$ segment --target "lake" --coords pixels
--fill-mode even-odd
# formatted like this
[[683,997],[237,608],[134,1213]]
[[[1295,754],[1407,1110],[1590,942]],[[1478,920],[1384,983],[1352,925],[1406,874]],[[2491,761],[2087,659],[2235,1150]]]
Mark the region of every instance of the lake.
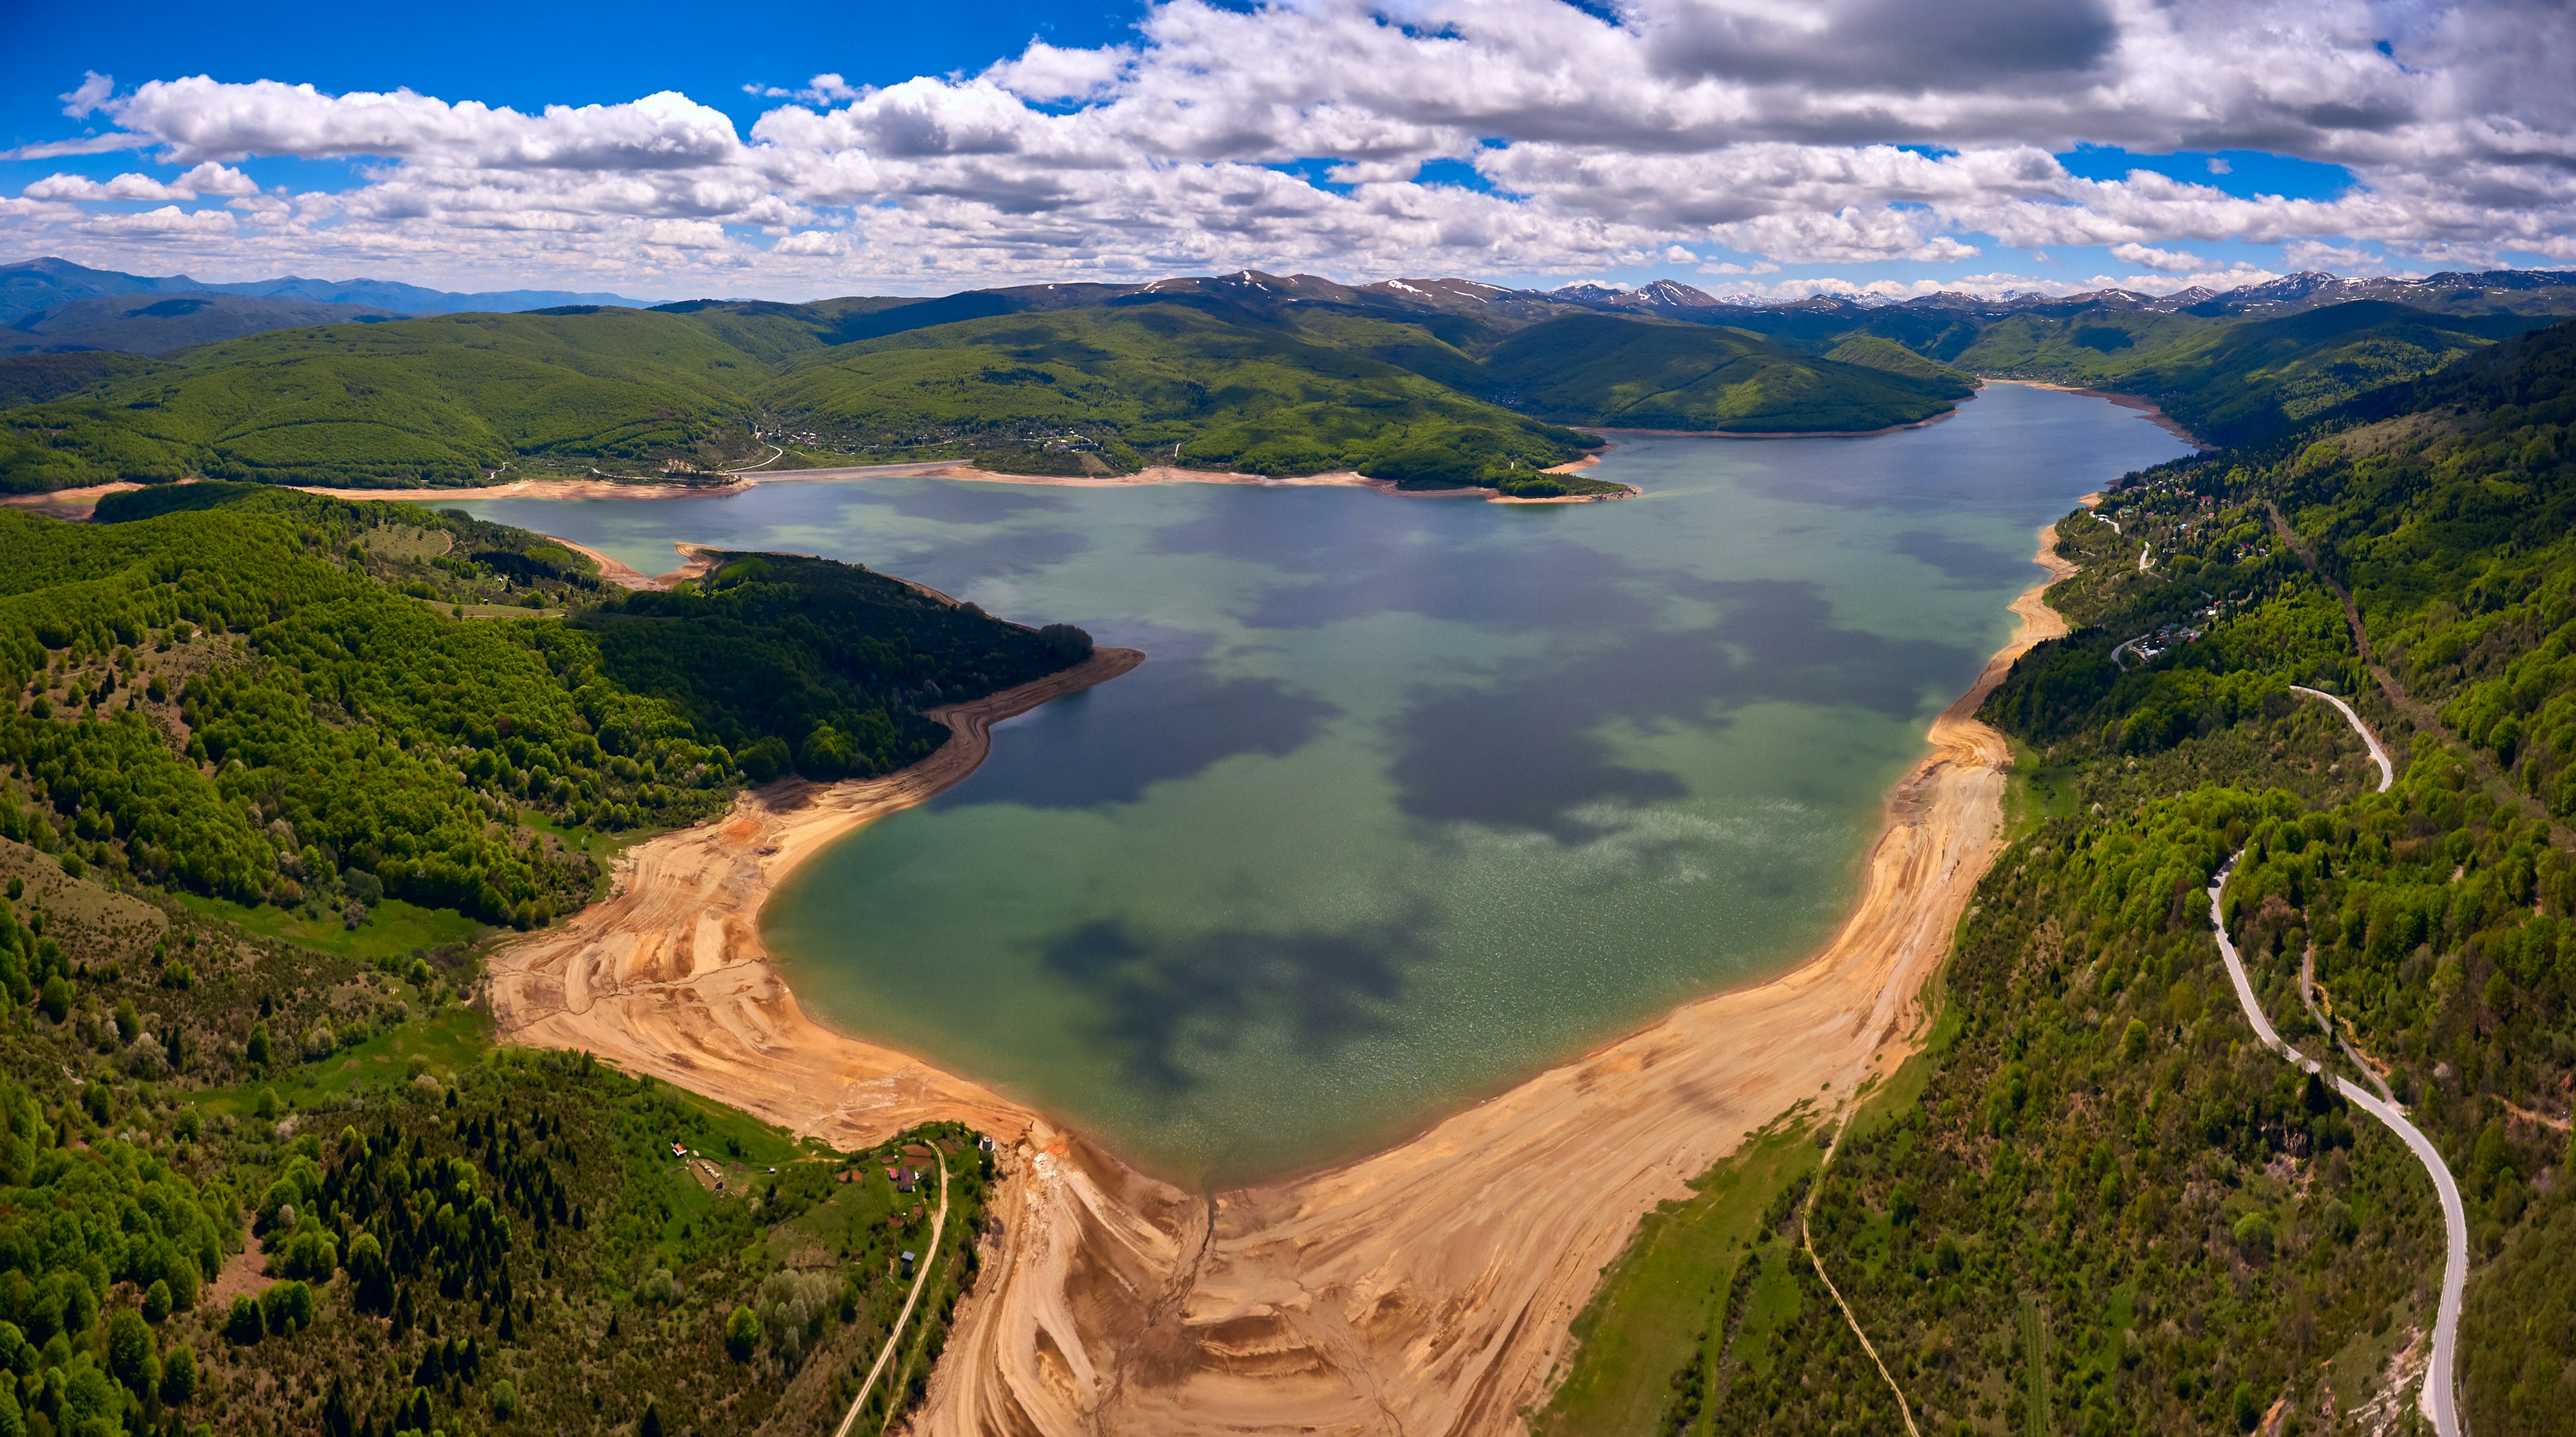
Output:
[[1615,504],[1512,506],[1345,489],[1183,485],[1094,490],[917,479],[783,483],[715,499],[468,502],[476,515],[572,538],[650,573],[675,566],[674,541],[809,553],[869,564],[1030,623],[1071,622],[1150,657],[1132,674],[999,727],[990,761],[955,789],[833,846],[797,874],[762,916],[766,940],[807,1007],[827,1022],[1001,1087],[1106,1140],[1131,1162],[1184,1182],[1230,1183],[1357,1155],[1694,996],[1773,974],[1822,943],[1851,901],[1890,786],[1922,752],[1924,729],[2013,631],[2008,601],[2035,579],[2034,530],[2123,472],[2190,452],[2142,414],[2090,396],[1995,384],[1941,424],[1870,438],[1755,441],[1627,437],[1595,473],[1645,491]]

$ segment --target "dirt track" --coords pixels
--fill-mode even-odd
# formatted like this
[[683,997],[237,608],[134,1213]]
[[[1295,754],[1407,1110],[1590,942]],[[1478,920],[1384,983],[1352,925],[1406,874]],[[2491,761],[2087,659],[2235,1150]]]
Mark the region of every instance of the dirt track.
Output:
[[[1080,670],[943,714],[959,737],[905,774],[827,787],[785,783],[746,797],[724,822],[651,841],[630,856],[618,895],[496,959],[493,1002],[503,1031],[517,1041],[582,1048],[853,1147],[925,1118],[963,1118],[1009,1145],[984,1283],[963,1305],[916,1430],[935,1433],[1491,1433],[1520,1431],[1562,1367],[1571,1320],[1640,1217],[1774,1116],[1806,1098],[1828,1108],[1903,1053],[1919,1023],[1915,1001],[1996,847],[2008,747],[1972,713],[2022,650],[2065,629],[2034,588],[2014,603],[2024,630],[1930,729],[1931,752],[1897,788],[1853,915],[1818,956],[1777,980],[1687,1004],[1655,1024],[1447,1119],[1388,1152],[1292,1182],[1201,1197],[1142,1176],[1022,1105],[896,1052],[830,1033],[806,1018],[761,951],[754,918],[777,879],[826,840],[932,794],[974,768],[996,720],[1126,670],[1141,656],[1106,650]],[[2043,529],[2040,561],[2066,573]]]

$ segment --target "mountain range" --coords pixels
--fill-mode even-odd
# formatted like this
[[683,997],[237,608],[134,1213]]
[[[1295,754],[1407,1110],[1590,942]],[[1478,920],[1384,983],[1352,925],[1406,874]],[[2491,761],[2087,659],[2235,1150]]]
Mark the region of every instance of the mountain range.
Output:
[[[515,312],[567,304],[642,306],[644,302],[611,294],[540,290],[458,293],[379,279],[324,280],[294,276],[242,282],[209,282],[184,275],[153,277],[94,269],[49,256],[0,266],[0,354],[89,348],[156,354],[180,347],[272,329],[413,315],[471,312]],[[166,301],[177,296],[205,301],[193,307],[165,308]]]
[[1581,487],[1544,471],[1584,452],[1583,430],[1627,429],[1776,435],[1863,432],[1940,418],[1986,379],[2035,380],[2140,395],[2206,444],[2260,443],[2349,400],[2576,311],[2576,274],[2508,271],[2399,280],[2303,275],[2235,291],[1989,299],[1949,293],[1884,304],[1828,296],[1761,305],[1726,302],[1680,282],[1522,291],[1454,277],[1360,284],[1249,271],[1130,284],[1038,284],[924,297],[845,297],[806,304],[698,299],[646,308],[589,302],[418,317],[355,297],[462,304],[566,295],[459,296],[363,282],[264,281],[265,294],[79,293],[116,284],[180,285],[42,261],[0,270],[0,293],[57,302],[17,314],[21,354],[0,357],[0,489],[195,475],[355,484],[476,483],[504,473],[713,472],[761,460],[789,467],[946,457],[1015,472],[1125,472],[1158,461],[1283,476],[1349,468],[1402,482]]

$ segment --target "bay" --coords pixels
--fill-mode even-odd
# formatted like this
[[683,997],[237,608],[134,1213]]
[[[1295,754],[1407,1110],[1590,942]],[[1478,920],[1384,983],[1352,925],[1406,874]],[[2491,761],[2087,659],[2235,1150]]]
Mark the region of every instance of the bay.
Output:
[[919,479],[778,483],[715,499],[468,501],[472,513],[574,539],[651,573],[674,566],[673,542],[804,552],[869,564],[1030,623],[1071,622],[1150,657],[1130,675],[1001,726],[988,763],[945,795],[833,845],[794,876],[762,915],[765,938],[804,1003],[823,1020],[1024,1096],[1166,1177],[1232,1183],[1354,1156],[1693,996],[1774,973],[1822,943],[1851,900],[1890,785],[1921,752],[1924,727],[2012,632],[2008,601],[2035,579],[2034,530],[2119,474],[2189,452],[2141,414],[2089,396],[1993,384],[1944,423],[1868,438],[1754,441],[1626,437],[1595,472],[1645,491],[1616,504],[1510,506],[1339,489],[1183,485],[1093,490]]

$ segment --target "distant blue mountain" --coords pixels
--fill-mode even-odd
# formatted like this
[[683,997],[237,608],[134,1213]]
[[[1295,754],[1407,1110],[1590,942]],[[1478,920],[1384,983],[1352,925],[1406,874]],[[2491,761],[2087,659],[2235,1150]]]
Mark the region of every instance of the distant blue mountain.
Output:
[[516,312],[576,304],[643,308],[650,302],[613,294],[539,290],[462,293],[441,291],[399,282],[369,279],[325,280],[294,276],[245,282],[205,282],[187,276],[149,277],[94,269],[49,257],[0,266],[0,325],[15,326],[24,317],[88,299],[134,294],[207,294],[355,306],[412,315],[476,312]]

